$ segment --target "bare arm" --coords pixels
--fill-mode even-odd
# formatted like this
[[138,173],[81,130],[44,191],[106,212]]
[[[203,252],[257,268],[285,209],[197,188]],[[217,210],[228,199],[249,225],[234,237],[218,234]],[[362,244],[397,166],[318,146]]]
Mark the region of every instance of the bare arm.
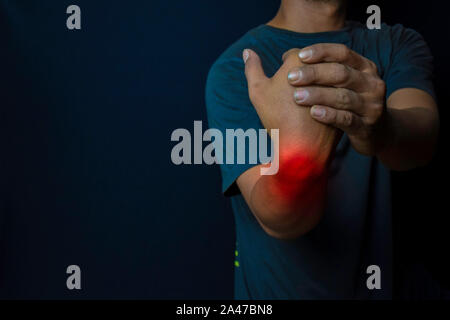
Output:
[[[291,82],[292,86],[298,86],[298,91],[305,91],[309,92],[308,99],[298,104],[303,106],[320,105],[322,116],[311,115],[318,121],[340,129],[346,132],[354,149],[361,154],[369,156],[375,156],[389,168],[393,170],[407,170],[427,163],[432,157],[438,135],[439,123],[439,118],[435,101],[429,94],[422,90],[410,88],[400,89],[391,94],[386,102],[386,85],[378,74],[377,66],[371,61],[341,44],[318,44],[302,49],[303,57],[299,56],[305,64],[301,67],[292,69],[293,73],[301,72],[304,76]],[[317,87],[318,83],[323,87]]]
[[260,176],[260,166],[254,167],[243,173],[237,180],[237,184],[250,208],[262,227],[269,235],[279,238],[294,238],[311,230],[318,222],[322,215],[325,197],[327,166],[340,136],[337,129],[319,123],[311,118],[309,108],[299,108],[296,104],[293,97],[294,89],[288,83],[288,70],[301,64],[297,56],[298,50],[290,50],[284,57],[284,64],[271,80],[265,76],[261,66],[259,57],[253,51],[248,51],[249,55],[246,65],[246,74],[248,82],[250,98],[263,124],[266,129],[279,129],[280,136],[279,145],[279,157],[280,161],[278,174],[271,176]]
[[398,90],[392,93],[387,101],[385,147],[377,156],[385,165],[394,170],[407,170],[419,166],[427,164],[431,159],[433,155],[437,139],[439,127],[439,117],[436,104],[433,98],[426,92],[418,89],[408,88]]

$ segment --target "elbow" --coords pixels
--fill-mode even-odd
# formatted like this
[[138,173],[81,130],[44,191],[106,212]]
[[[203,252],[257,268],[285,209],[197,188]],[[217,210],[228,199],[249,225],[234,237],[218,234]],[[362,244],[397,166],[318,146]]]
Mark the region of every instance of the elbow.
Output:
[[282,227],[263,227],[264,231],[271,237],[275,238],[279,240],[293,240],[305,235],[316,227],[319,223],[322,217],[322,213],[315,213],[314,215],[302,216],[297,217],[297,221],[284,224]]
[[299,169],[286,171],[280,173],[268,183],[259,185],[265,190],[257,194],[260,195],[252,199],[252,210],[263,229],[271,237],[284,240],[288,240],[297,238],[306,234],[316,227],[323,215],[324,207],[326,196],[327,172],[323,168],[308,166],[304,163]]
[[293,240],[305,235],[316,227],[323,217],[324,206],[324,202],[321,198],[318,202],[300,206],[297,204],[290,204],[298,206],[292,207],[280,206],[271,208],[270,212],[266,212],[264,219],[259,221],[264,231],[271,237],[281,240]]
[[283,196],[279,195],[272,198],[263,209],[265,212],[264,217],[265,227],[264,229],[269,236],[279,239],[285,240],[289,240],[297,238],[306,234],[315,228],[322,218],[325,205],[326,195],[326,180],[320,179],[307,184],[307,188],[301,188],[301,192],[295,193],[286,192]]

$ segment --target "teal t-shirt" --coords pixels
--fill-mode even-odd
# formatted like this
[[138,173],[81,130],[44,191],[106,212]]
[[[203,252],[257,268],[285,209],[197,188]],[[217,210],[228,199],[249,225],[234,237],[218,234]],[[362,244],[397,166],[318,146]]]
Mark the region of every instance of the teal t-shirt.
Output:
[[[309,233],[295,240],[286,241],[273,238],[266,234],[256,220],[234,182],[241,174],[256,164],[221,164],[224,194],[231,197],[236,227],[235,299],[390,299],[392,295],[392,241],[390,172],[376,158],[360,155],[351,146],[345,134],[339,143],[330,171],[325,213],[319,225]],[[416,32],[400,25],[390,26],[383,24],[381,30],[368,30],[365,25],[355,22],[348,22],[343,30],[310,34],[298,33],[262,25],[250,31],[226,50],[212,66],[207,81],[206,98],[209,126],[221,130],[225,136],[225,129],[259,129],[263,128],[256,112],[249,99],[242,57],[242,50],[249,47],[259,54],[267,76],[272,76],[281,66],[283,53],[292,48],[301,48],[317,43],[341,43],[376,63],[380,75],[387,85],[387,97],[398,88],[416,88],[424,90],[434,96],[432,81],[432,57],[429,49],[422,37]],[[369,290],[366,283],[373,270],[368,275],[367,268],[372,265],[380,267],[381,289]]]

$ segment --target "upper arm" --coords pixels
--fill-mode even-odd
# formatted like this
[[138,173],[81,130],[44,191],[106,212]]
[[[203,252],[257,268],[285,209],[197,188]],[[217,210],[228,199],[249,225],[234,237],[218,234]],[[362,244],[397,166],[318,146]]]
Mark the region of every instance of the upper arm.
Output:
[[400,110],[415,107],[420,107],[432,113],[437,113],[437,106],[434,97],[427,92],[423,90],[414,88],[402,88],[394,92],[388,97],[387,104],[388,108],[396,109]]
[[[431,154],[435,144],[429,142],[435,140],[437,136],[439,127],[439,115],[437,105],[434,98],[428,93],[422,90],[414,88],[404,88],[396,91],[390,95],[387,101],[387,105],[388,111],[392,113],[397,112],[396,120],[402,122],[400,121],[406,122],[404,127],[408,127],[414,124],[415,130],[421,138],[431,149]],[[423,138],[428,136],[428,139]],[[406,123],[407,122],[414,122],[412,123]]]
[[[399,24],[391,28],[391,41],[390,62],[383,76],[387,89],[387,99],[386,104],[388,112],[395,121],[392,125],[400,129],[395,130],[397,135],[403,136],[402,139],[414,143],[414,149],[418,149],[422,155],[432,155],[439,127],[439,118],[433,83],[433,58],[430,50],[423,37],[415,31],[404,27]],[[425,160],[431,156],[424,156]],[[394,136],[391,140],[395,140]]]

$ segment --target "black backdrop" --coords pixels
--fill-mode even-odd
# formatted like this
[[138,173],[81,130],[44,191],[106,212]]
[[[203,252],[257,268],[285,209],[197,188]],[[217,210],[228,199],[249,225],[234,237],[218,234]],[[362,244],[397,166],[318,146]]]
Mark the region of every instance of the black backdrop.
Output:
[[[432,162],[426,167],[407,172],[393,173],[393,179],[394,257],[396,272],[395,282],[398,292],[403,287],[409,287],[404,282],[405,277],[411,277],[411,273],[419,277],[430,277],[445,289],[450,289],[450,283],[448,251],[450,243],[450,235],[448,231],[450,224],[450,218],[447,212],[447,184],[449,179],[448,168],[449,157],[446,151],[448,136],[448,112],[446,104],[450,97],[447,76],[450,71],[450,64],[448,60],[449,38],[450,27],[446,13],[446,7],[439,1],[390,1],[378,2],[382,10],[382,21],[391,24],[399,23],[419,31],[430,46],[434,59],[435,75],[434,82],[438,101],[441,123],[438,149]],[[371,2],[367,1],[350,1],[350,18],[358,19]],[[426,276],[420,270],[428,270]],[[424,280],[416,279],[417,283]]]
[[[234,233],[232,213],[228,201],[220,195],[220,177],[218,168],[204,165],[176,166],[170,162],[170,133],[177,128],[193,129],[193,120],[205,120],[204,85],[209,67],[224,49],[249,29],[270,19],[278,8],[278,1],[245,0],[209,1],[110,1],[64,0],[0,1],[0,298],[232,298]],[[445,12],[437,2],[427,1],[416,5],[410,1],[390,1],[381,5],[383,22],[400,23],[418,30],[427,40],[436,58],[436,85],[441,108],[442,134],[439,154],[431,165],[424,169],[394,175],[396,267],[399,273],[413,263],[423,264],[443,284],[448,283],[446,258],[449,220],[446,210],[446,157],[444,153],[447,113],[444,103],[449,100],[446,77],[450,70],[446,51],[449,31]],[[82,12],[82,31],[67,31],[65,9],[71,4],[80,5]],[[82,291],[66,290],[66,267],[73,263],[82,268]],[[363,21],[367,18],[365,10],[373,1],[350,1],[350,18]]]

